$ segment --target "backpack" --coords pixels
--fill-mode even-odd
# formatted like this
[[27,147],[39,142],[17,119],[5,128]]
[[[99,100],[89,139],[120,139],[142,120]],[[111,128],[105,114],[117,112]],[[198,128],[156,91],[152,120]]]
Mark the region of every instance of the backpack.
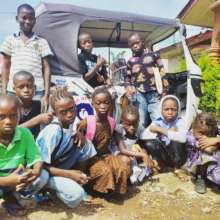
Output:
[[[91,115],[86,118],[87,122],[86,137],[88,140],[93,141],[94,137],[95,137],[96,127],[96,117],[95,115]],[[110,124],[111,128],[111,133],[113,133],[116,125],[116,123],[114,119],[112,117],[108,116],[108,120]]]

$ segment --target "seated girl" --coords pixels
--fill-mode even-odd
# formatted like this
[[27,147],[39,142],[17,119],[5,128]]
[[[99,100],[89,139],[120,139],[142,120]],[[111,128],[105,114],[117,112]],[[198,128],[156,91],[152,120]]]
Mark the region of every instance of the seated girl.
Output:
[[97,155],[92,159],[88,165],[88,169],[93,183],[93,190],[103,193],[116,192],[122,194],[126,193],[127,189],[127,180],[130,175],[130,164],[123,161],[122,157],[118,155],[112,155],[109,149],[110,142],[115,134],[115,123],[114,119],[108,116],[110,109],[112,105],[112,98],[110,93],[106,89],[101,87],[96,89],[93,94],[92,99],[92,104],[96,112],[96,116],[90,116],[80,122],[78,126],[78,132],[86,135],[87,138],[92,141],[94,145],[97,152]]
[[182,117],[179,115],[180,111],[180,105],[179,101],[177,97],[172,95],[167,95],[162,98],[160,105],[161,116],[157,120],[153,121],[149,128],[150,132],[155,134],[156,139],[143,141],[143,147],[151,154],[152,158],[156,160],[161,168],[166,167],[170,167],[174,168],[174,174],[182,180],[186,180],[186,174],[179,168],[185,163],[187,154],[185,145],[186,139],[187,129],[185,125],[186,124]]
[[197,114],[195,121],[193,122],[191,131],[188,132],[187,139],[187,144],[189,155],[188,154],[187,166],[189,170],[194,176],[196,180],[195,183],[195,191],[199,193],[206,193],[206,181],[207,179],[216,184],[220,186],[220,152],[219,148],[220,144],[220,139],[218,136],[218,128],[216,119],[213,113],[204,113]]

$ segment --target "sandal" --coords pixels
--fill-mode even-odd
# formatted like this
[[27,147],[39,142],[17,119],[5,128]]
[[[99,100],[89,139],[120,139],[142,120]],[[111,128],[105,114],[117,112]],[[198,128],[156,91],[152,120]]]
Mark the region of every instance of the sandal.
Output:
[[18,217],[22,217],[26,215],[27,215],[27,210],[25,209],[21,206],[19,204],[7,202],[3,202],[2,205],[11,216]]
[[187,171],[185,171],[181,169],[175,169],[174,171],[174,175],[178,177],[180,180],[186,182],[184,181],[189,181],[189,177],[186,172]]

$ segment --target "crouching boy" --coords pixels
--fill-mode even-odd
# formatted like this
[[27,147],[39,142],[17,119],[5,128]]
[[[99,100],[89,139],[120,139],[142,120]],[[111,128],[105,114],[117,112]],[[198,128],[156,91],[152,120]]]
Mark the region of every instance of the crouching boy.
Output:
[[27,128],[17,127],[19,119],[19,103],[16,97],[7,95],[0,96],[0,193],[4,200],[3,207],[7,210],[9,214],[16,216],[24,216],[27,212],[27,205],[34,201],[33,198],[34,194],[38,192],[48,181],[48,174],[45,170],[41,170],[42,164],[40,154],[31,133]]

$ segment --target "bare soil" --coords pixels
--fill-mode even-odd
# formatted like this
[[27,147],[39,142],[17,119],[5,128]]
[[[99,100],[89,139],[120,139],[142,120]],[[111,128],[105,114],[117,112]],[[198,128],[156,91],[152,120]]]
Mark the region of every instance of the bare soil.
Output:
[[120,197],[99,198],[95,198],[93,204],[82,204],[73,210],[66,207],[57,199],[53,199],[52,202],[47,202],[38,206],[38,208],[34,210],[30,210],[27,216],[22,218],[15,218],[8,215],[3,208],[0,208],[0,220],[50,220],[88,220],[136,220],[181,220],[216,220],[220,219],[220,191],[216,189],[214,190],[209,188],[207,193],[203,195],[197,194],[194,190],[194,184],[190,181],[186,182],[182,182],[175,177],[172,173],[161,174],[155,175],[151,181],[147,181],[140,186],[130,186],[129,191],[124,198]]

